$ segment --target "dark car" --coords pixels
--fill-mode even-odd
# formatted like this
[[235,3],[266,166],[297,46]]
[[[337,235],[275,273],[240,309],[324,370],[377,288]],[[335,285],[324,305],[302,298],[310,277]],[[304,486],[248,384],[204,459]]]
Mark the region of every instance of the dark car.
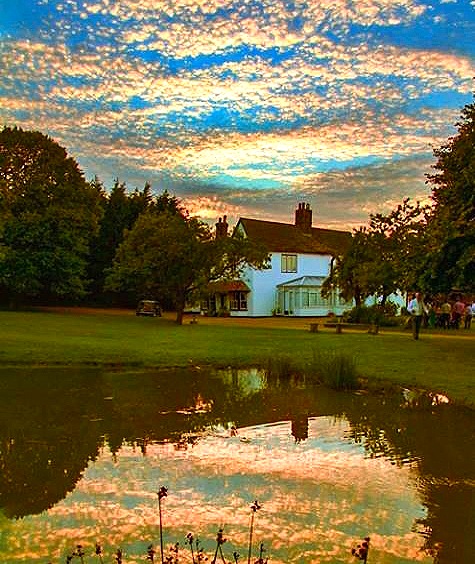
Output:
[[151,317],[161,316],[161,309],[159,304],[157,301],[149,300],[142,300],[137,304],[136,315],[139,316],[153,316]]

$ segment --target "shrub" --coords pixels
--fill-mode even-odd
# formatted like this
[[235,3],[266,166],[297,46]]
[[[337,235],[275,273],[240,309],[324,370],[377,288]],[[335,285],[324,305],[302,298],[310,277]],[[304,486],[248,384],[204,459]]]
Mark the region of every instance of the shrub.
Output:
[[387,302],[384,306],[378,304],[370,306],[356,306],[344,314],[344,320],[353,323],[361,323],[376,324],[380,326],[393,326],[398,325],[398,320],[396,319],[397,309],[397,305],[391,302]]

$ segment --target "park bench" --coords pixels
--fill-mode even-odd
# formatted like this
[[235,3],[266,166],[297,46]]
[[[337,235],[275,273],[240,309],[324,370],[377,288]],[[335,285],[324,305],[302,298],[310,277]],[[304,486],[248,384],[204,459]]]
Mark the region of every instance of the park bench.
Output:
[[[375,324],[355,323],[341,322],[325,322],[322,327],[329,328],[334,328],[337,334],[341,334],[343,331],[343,329],[356,330],[362,330],[375,335],[379,333],[379,326]],[[319,323],[310,323],[310,332],[318,332],[319,328]]]

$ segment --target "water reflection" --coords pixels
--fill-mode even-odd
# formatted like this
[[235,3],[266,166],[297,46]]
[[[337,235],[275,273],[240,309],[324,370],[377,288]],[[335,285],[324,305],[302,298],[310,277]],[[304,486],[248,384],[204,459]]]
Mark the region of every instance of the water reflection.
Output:
[[212,544],[218,526],[224,524],[229,546],[245,554],[250,502],[258,497],[264,508],[255,519],[258,536],[266,545],[271,562],[347,562],[352,541],[370,534],[374,561],[385,563],[416,561],[470,564],[474,559],[474,413],[428,402],[337,393],[289,380],[268,380],[256,371],[244,374],[231,371],[219,375],[202,370],[149,373],[45,370],[3,371],[0,375],[0,531],[0,561],[6,563],[60,561],[75,542],[127,547],[127,562],[143,561],[147,545],[158,540],[156,494],[158,484],[167,484],[167,542],[183,541],[190,530]]

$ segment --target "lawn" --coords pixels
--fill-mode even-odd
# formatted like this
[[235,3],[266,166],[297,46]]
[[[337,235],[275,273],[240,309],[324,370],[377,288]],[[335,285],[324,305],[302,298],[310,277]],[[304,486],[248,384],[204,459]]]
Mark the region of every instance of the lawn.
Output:
[[419,341],[414,341],[407,331],[382,330],[379,335],[369,335],[363,332],[349,332],[338,335],[332,330],[309,333],[309,320],[281,320],[277,319],[251,320],[199,318],[198,323],[190,324],[188,318],[183,326],[177,326],[169,316],[162,318],[138,318],[131,311],[71,310],[0,312],[0,363],[4,365],[103,365],[156,367],[212,364],[216,366],[246,366],[258,364],[270,357],[285,355],[302,359],[311,358],[316,351],[341,351],[355,358],[359,373],[372,387],[390,383],[429,389],[471,405],[475,405],[475,328],[444,333],[424,331]]

